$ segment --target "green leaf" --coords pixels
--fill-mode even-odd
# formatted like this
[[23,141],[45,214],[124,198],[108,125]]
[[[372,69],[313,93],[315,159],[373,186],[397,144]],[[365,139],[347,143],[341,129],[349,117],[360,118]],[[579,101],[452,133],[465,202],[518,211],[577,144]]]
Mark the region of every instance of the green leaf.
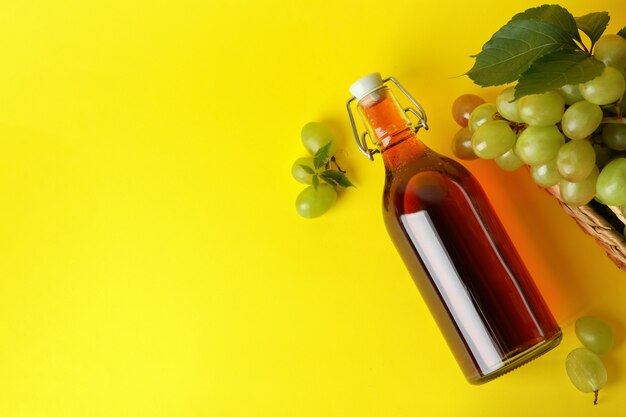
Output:
[[329,179],[339,185],[343,187],[354,187],[354,184],[352,184],[344,173],[340,171],[336,170],[328,170],[321,173],[320,176],[324,179]]
[[505,84],[515,81],[538,59],[547,54],[562,49],[575,49],[576,45],[569,34],[560,27],[535,19],[512,20],[497,32],[493,36],[483,47],[482,51],[477,55],[475,64],[467,74],[476,84],[484,87]]
[[343,175],[340,182],[339,181],[339,185],[345,188],[352,187],[356,188],[356,186],[352,183],[351,182],[345,174],[343,174]]
[[581,40],[576,21],[572,14],[564,8],[558,5],[543,5],[538,7],[532,8],[525,11],[514,16],[511,20],[532,19],[536,19],[560,27],[574,39],[581,42]]
[[307,173],[312,175],[315,174],[315,170],[309,166],[308,165],[300,164],[298,165]]
[[333,179],[322,176],[321,175],[322,180],[326,182],[328,184],[336,188],[338,185],[338,183],[333,180]]
[[617,34],[622,37],[626,39],[626,27],[625,27],[621,29]]
[[579,29],[585,33],[590,39],[592,44],[591,49],[595,43],[601,36],[605,30],[609,22],[610,18],[607,12],[595,12],[576,18],[576,22]]
[[313,175],[312,178],[312,184],[315,190],[317,190],[319,185],[319,180],[318,175]]
[[515,89],[515,97],[516,99],[529,94],[537,94],[546,92],[563,86],[569,84],[579,84],[590,80],[601,74],[604,68],[604,64],[597,60],[587,53],[579,50],[563,50],[550,53],[535,61],[533,65],[522,75]]
[[332,140],[325,145],[318,149],[314,156],[314,165],[316,170],[324,166],[330,159],[330,149],[332,144]]

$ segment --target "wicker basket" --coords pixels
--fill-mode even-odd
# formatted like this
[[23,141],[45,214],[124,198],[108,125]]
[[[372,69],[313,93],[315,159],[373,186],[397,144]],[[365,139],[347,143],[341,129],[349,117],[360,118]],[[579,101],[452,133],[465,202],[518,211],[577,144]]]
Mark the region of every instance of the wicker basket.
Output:
[[561,200],[558,185],[546,189],[547,191],[555,197],[563,208],[578,224],[585,232],[594,237],[598,244],[603,247],[610,259],[621,269],[626,271],[626,240],[622,232],[626,223],[626,219],[621,212],[618,207],[608,207],[600,204],[593,201],[587,205],[579,207],[573,207],[568,205]]

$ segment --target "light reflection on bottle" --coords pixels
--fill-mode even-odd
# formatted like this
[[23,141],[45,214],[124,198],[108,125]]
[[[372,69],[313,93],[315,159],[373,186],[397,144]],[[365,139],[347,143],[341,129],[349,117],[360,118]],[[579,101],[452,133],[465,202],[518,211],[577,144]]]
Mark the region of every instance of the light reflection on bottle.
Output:
[[502,365],[502,358],[496,347],[496,343],[478,313],[470,295],[465,286],[427,212],[423,210],[414,213],[401,215],[401,220],[406,230],[410,232],[410,239],[422,260],[427,271],[449,310],[452,319],[462,335],[465,342],[482,369],[496,369]]

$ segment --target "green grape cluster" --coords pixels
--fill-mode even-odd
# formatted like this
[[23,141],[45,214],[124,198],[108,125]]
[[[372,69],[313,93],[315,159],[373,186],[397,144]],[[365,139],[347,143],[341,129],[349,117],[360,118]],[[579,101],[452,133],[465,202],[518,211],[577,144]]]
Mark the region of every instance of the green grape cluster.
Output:
[[[309,218],[319,217],[330,209],[337,199],[337,188],[354,186],[347,177],[345,172],[339,166],[335,158],[336,148],[336,142],[331,132],[324,124],[317,122],[309,122],[302,128],[301,139],[304,146],[312,156],[299,158],[294,161],[291,170],[292,175],[295,180],[309,186],[300,192],[296,199],[296,210],[302,217]],[[335,169],[331,169],[334,164]]]
[[586,316],[578,319],[575,324],[575,332],[579,340],[583,344],[584,348],[577,348],[570,352],[567,357],[565,363],[566,371],[571,381],[577,389],[585,393],[594,393],[594,405],[597,404],[599,390],[605,386],[607,381],[607,371],[602,361],[598,355],[602,355],[608,353],[611,349],[614,343],[614,338],[612,330],[605,322],[598,318],[590,316]]
[[542,94],[527,95],[515,100],[515,86],[506,87],[497,97],[495,104],[485,102],[479,97],[469,94],[462,95],[453,103],[452,114],[461,127],[453,139],[452,151],[458,158],[468,160],[477,158],[492,159],[504,170],[513,171],[524,165],[529,165],[532,181],[544,188],[558,185],[562,200],[572,206],[586,205],[593,199],[610,206],[626,206],[626,57],[626,39],[618,35],[604,35],[595,44],[594,57],[606,65],[599,76],[585,83],[565,86]]

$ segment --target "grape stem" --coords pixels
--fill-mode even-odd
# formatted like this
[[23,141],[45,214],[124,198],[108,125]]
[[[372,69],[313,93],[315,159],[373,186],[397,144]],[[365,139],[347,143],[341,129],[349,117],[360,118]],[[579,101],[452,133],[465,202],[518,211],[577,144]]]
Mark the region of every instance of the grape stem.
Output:
[[598,400],[598,396],[599,390],[595,390],[593,391],[594,393],[594,405],[597,405]]
[[525,123],[521,123],[510,121],[503,117],[500,113],[496,112],[492,117],[493,120],[503,120],[507,121],[512,130],[517,134],[518,134],[526,129],[528,125]]
[[623,97],[614,103],[613,103],[606,105],[601,106],[602,109],[610,112],[615,113],[617,118],[621,118],[622,116],[622,102]]
[[602,123],[625,124],[626,124],[626,119],[625,119],[622,117],[606,117],[602,119]]
[[[330,165],[330,163],[333,163],[337,169],[338,170],[342,173],[344,174],[347,172],[341,168],[338,164],[336,160],[335,156],[332,156],[330,161],[328,165]],[[329,168],[328,166],[327,168]]]
[[604,106],[601,106],[605,109],[607,109],[615,113],[617,118],[621,118],[622,116],[622,105],[623,97],[616,102],[612,104]]

